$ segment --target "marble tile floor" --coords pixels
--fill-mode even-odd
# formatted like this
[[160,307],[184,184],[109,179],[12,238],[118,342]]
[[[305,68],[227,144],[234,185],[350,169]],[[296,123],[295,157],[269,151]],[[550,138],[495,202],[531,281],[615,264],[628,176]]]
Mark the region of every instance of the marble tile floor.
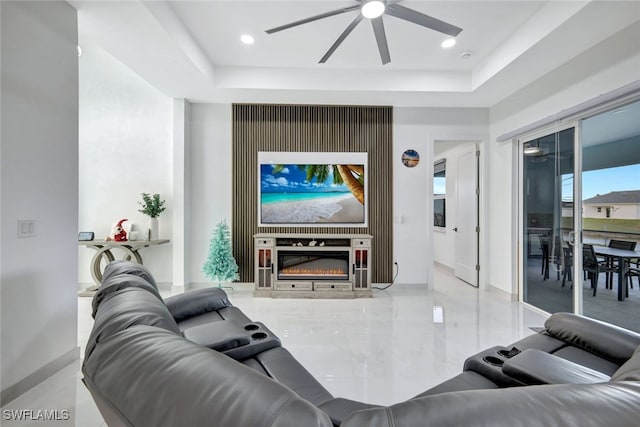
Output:
[[[461,372],[464,360],[471,355],[490,346],[508,344],[533,332],[528,328],[542,326],[546,317],[529,309],[497,291],[480,291],[458,280],[447,270],[435,268],[434,290],[425,291],[424,286],[397,284],[385,291],[374,291],[374,297],[369,299],[342,300],[271,299],[253,297],[250,290],[237,290],[229,293],[231,301],[251,318],[264,323],[282,340],[283,344],[333,395],[376,404],[392,404],[409,398]],[[2,426],[62,426],[101,427],[105,424],[90,395],[81,382],[80,362],[78,360],[2,408]],[[24,421],[8,420],[6,410],[44,410],[69,411],[69,421]],[[91,328],[90,306],[92,298],[78,298],[79,315],[78,334],[79,344],[83,350]]]

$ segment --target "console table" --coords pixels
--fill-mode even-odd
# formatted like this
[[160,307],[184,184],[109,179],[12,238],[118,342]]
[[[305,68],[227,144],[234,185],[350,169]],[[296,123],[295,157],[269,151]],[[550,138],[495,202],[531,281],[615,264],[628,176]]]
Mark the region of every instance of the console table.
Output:
[[110,262],[115,260],[112,249],[118,249],[125,252],[124,259],[134,261],[140,264],[144,264],[142,258],[139,252],[142,248],[164,244],[171,240],[165,239],[160,240],[142,241],[128,241],[122,242],[101,240],[85,241],[78,241],[78,246],[85,246],[97,250],[91,261],[90,268],[92,277],[96,285],[88,288],[83,292],[92,292],[98,289],[102,282],[103,275],[101,265],[104,256]]
[[371,246],[372,236],[367,234],[315,234],[262,233],[254,235],[255,251],[255,287],[254,296],[259,297],[337,298],[371,297]]

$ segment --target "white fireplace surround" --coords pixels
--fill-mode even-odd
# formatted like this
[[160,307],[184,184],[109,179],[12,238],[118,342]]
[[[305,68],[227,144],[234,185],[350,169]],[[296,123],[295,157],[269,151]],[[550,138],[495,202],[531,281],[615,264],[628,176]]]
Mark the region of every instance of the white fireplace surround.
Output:
[[[319,234],[262,233],[255,235],[255,297],[335,298],[371,297],[371,246],[372,236],[364,234]],[[288,265],[283,264],[285,256],[289,260],[289,264],[296,264],[293,269],[287,270]]]

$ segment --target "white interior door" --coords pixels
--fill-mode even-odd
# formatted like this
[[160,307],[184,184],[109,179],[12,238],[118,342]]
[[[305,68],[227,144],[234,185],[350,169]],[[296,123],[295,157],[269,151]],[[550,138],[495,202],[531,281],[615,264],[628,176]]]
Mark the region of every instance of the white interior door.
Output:
[[457,160],[457,180],[456,189],[457,211],[453,229],[455,233],[455,276],[474,286],[478,287],[478,167],[477,146],[474,144],[460,154]]

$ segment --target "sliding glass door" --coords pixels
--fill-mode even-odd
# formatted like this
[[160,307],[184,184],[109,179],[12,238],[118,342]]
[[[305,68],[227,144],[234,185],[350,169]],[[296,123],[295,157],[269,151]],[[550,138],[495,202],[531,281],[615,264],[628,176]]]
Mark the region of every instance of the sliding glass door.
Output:
[[640,252],[640,101],[618,107],[586,119],[582,123],[581,143],[582,151],[582,228],[585,251],[593,249],[598,262],[597,273],[585,265],[591,280],[583,282],[583,312],[587,316],[613,323],[629,329],[640,331]]
[[573,301],[569,274],[571,267],[565,254],[574,225],[573,218],[574,193],[573,189],[574,173],[574,128],[570,128],[527,141],[521,148],[523,157],[522,161],[523,171],[522,205],[523,209],[522,223],[523,243],[523,301],[548,312],[574,311]]
[[520,266],[521,274],[521,300],[549,313],[564,311],[574,312],[622,326],[640,332],[640,119],[640,101],[624,105],[617,105],[606,111],[577,120],[574,126],[543,135],[530,137],[519,143],[521,158],[521,223],[522,238]]

